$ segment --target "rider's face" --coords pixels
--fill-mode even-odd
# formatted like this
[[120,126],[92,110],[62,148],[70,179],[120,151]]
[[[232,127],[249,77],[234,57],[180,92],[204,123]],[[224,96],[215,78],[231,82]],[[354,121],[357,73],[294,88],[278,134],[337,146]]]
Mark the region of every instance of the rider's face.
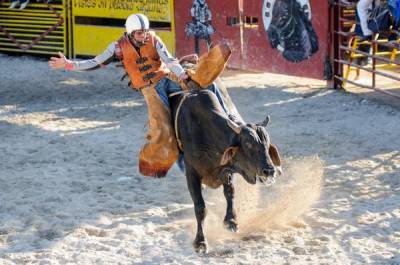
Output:
[[131,37],[138,42],[144,42],[147,36],[148,32],[148,30],[137,30],[139,31],[134,31],[131,33]]

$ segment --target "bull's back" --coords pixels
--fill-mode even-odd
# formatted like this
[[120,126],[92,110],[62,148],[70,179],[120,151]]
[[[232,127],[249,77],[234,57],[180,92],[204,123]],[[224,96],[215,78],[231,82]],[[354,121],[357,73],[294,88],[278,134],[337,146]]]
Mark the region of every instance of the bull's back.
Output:
[[227,116],[214,93],[208,90],[203,90],[191,95],[190,95],[182,105],[179,120],[180,124],[179,127],[182,142],[186,142],[187,144],[196,143],[196,146],[200,147],[206,144],[213,144],[217,140],[215,137],[224,133],[220,130],[225,126],[224,120]]
[[222,184],[219,179],[218,176],[220,166],[219,163],[225,147],[228,143],[226,136],[226,115],[214,93],[207,90],[204,90],[188,97],[184,103],[182,104],[178,127],[180,139],[183,146],[185,159],[198,173],[202,178],[203,184],[213,188],[217,188]]

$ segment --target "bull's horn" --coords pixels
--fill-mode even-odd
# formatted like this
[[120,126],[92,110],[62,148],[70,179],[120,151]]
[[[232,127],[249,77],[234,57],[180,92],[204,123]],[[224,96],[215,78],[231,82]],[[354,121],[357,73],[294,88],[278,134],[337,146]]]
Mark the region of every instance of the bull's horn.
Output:
[[228,117],[227,122],[230,128],[232,128],[235,132],[236,134],[240,134],[241,130],[241,127],[232,121],[231,121]]
[[256,125],[266,127],[270,121],[270,117],[268,114],[264,121]]

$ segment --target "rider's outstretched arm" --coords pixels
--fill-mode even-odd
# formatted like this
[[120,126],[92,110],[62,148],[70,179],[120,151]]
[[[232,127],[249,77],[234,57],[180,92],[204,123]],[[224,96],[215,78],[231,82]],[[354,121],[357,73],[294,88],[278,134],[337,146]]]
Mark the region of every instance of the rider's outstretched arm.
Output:
[[118,59],[121,55],[121,51],[117,43],[118,42],[114,42],[109,45],[105,51],[92,59],[84,60],[70,60],[65,57],[63,53],[59,52],[59,57],[51,57],[48,63],[52,69],[63,69],[75,71],[81,71],[94,70],[102,67],[108,64],[112,61],[117,57]]

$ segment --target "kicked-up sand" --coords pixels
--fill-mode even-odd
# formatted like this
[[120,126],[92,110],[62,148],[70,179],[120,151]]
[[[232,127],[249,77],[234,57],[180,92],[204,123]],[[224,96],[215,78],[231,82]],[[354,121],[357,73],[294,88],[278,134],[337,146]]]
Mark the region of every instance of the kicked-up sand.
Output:
[[113,65],[96,71],[80,73],[48,70],[47,61],[25,57],[0,56],[0,264],[284,264],[400,264],[400,111],[396,109],[338,91],[325,89],[322,81],[270,74],[231,73],[222,78],[238,110],[247,122],[258,122],[270,115],[271,121],[268,127],[272,143],[278,146],[283,159],[283,173],[271,187],[249,185],[239,175],[235,176],[236,194],[235,201],[240,231],[235,235],[223,229],[226,203],[221,190],[204,189],[204,196],[209,210],[206,220],[206,234],[209,244],[209,254],[198,256],[192,248],[196,224],[193,207],[183,174],[174,166],[165,179],[154,179],[141,176],[137,168],[138,152],[144,140],[147,115],[143,97],[119,81],[123,73]]

